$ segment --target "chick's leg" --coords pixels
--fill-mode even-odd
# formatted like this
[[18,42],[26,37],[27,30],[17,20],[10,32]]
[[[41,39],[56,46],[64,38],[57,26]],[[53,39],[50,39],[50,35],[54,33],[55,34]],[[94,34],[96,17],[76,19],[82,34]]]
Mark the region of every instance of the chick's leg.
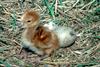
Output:
[[37,60],[38,61],[40,61],[48,57],[52,54],[53,50],[52,48],[47,48],[49,49],[43,49],[44,53],[44,54],[40,56]]
[[45,49],[45,54],[49,56],[51,55],[54,50],[53,48],[47,48],[49,49]]
[[33,46],[28,48],[37,54],[40,55],[44,55],[43,49],[42,51],[41,49],[34,47],[36,46]]
[[18,56],[22,59],[22,58],[26,59],[28,56],[28,54],[23,47],[19,50]]

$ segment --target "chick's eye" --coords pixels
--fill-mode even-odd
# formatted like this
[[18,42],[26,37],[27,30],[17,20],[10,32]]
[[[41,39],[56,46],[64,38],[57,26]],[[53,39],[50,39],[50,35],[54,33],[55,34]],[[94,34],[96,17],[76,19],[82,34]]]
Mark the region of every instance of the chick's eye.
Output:
[[29,19],[27,22],[31,22]]

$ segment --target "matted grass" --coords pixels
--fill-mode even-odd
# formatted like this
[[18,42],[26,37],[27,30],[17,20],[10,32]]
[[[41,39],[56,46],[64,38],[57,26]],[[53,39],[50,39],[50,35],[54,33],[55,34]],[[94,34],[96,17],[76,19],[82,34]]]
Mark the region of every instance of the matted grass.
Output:
[[[30,0],[25,0],[25,3],[24,0],[0,0],[0,67],[2,66],[3,67],[100,67],[100,0],[36,0],[38,1]],[[21,34],[23,31],[19,20],[24,10],[29,9],[29,8],[38,11],[41,17],[40,21],[43,22],[47,22],[54,21],[54,23],[55,23],[62,26],[67,26],[71,27],[76,31],[78,36],[77,39],[73,45],[73,46],[66,48],[61,48],[57,51],[55,51],[53,55],[50,57],[46,58],[38,63],[33,63],[37,56],[36,54],[31,54],[30,52],[27,58],[23,58],[23,55],[20,55],[19,52],[21,48],[20,46],[20,42]]]

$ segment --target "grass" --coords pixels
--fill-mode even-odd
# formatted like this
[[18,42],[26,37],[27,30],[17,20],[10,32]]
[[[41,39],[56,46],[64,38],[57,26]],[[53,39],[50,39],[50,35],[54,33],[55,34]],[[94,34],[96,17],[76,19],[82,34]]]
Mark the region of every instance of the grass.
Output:
[[[34,2],[30,0],[21,1],[13,0],[5,1],[7,0],[4,0],[0,1],[0,66],[5,67],[13,67],[11,66],[20,67],[60,67],[95,67],[100,66],[100,1],[98,0],[42,0],[34,1]],[[20,17],[24,10],[28,9],[26,8],[30,8],[36,10],[40,13],[41,19],[40,21],[42,22],[44,21],[48,22],[52,21],[57,24],[63,26],[68,26],[73,28],[78,34],[79,35],[73,46],[66,48],[61,48],[57,51],[55,51],[53,55],[39,62],[41,63],[37,64],[39,63],[33,63],[36,59],[37,55],[33,54],[28,55],[28,57],[27,58],[23,58],[23,55],[20,55],[19,52],[21,48],[20,45],[21,34],[23,31],[23,30],[20,25],[20,21],[17,20],[21,18]]]

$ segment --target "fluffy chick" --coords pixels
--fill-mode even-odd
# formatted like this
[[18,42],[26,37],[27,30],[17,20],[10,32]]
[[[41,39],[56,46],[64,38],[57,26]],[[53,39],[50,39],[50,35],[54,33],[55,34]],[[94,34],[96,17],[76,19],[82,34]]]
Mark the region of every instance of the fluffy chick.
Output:
[[22,16],[21,19],[24,25],[25,29],[25,30],[22,35],[22,43],[24,44],[21,45],[22,47],[30,49],[32,51],[33,51],[39,55],[44,55],[45,54],[49,56],[49,54],[50,56],[52,52],[59,47],[59,41],[57,37],[54,32],[53,32],[47,28],[42,25],[39,24],[39,16],[36,12],[32,10],[30,10],[26,11]]

